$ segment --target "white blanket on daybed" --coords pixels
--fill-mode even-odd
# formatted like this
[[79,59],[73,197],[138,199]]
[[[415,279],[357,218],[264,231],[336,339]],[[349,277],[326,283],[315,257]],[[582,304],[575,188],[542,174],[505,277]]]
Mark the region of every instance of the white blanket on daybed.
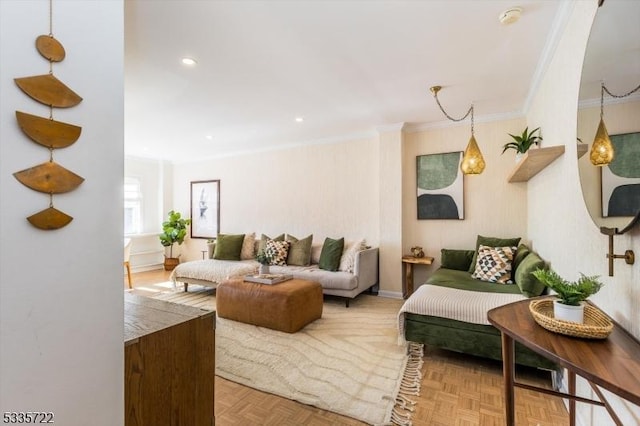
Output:
[[482,325],[490,325],[487,318],[488,311],[494,308],[525,299],[525,295],[519,294],[482,292],[463,290],[441,286],[424,284],[419,287],[405,302],[398,314],[399,341],[404,343],[404,331],[405,313],[434,316]]
[[174,283],[182,278],[188,278],[218,283],[232,277],[242,276],[256,272],[259,265],[255,260],[229,261],[225,260],[212,260],[203,260],[191,261],[179,264],[171,273],[170,278]]

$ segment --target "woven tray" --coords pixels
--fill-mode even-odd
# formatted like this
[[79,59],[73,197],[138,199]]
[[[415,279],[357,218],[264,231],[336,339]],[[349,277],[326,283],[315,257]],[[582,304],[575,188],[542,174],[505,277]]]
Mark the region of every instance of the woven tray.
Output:
[[584,323],[579,323],[555,319],[553,311],[553,299],[534,300],[530,303],[529,308],[535,321],[544,328],[550,331],[575,337],[594,339],[603,339],[607,337],[613,329],[613,324],[609,318],[601,311],[597,308],[591,305],[585,305],[584,316]]

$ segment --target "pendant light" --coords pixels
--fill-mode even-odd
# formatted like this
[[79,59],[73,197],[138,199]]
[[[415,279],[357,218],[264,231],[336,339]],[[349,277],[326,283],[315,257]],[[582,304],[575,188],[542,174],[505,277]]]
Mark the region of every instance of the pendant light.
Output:
[[447,119],[456,122],[462,121],[471,115],[471,136],[464,153],[460,168],[463,173],[469,175],[481,174],[484,170],[486,165],[474,135],[474,107],[472,103],[466,114],[462,117],[458,119],[449,116],[444,110],[437,97],[438,93],[442,88],[441,86],[434,86],[429,89],[433,94],[440,109]]
[[614,148],[609,136],[603,119],[604,103],[604,95],[605,91],[609,96],[616,98],[624,98],[629,96],[640,90],[640,84],[628,92],[621,95],[617,95],[610,92],[602,82],[601,84],[600,121],[594,140],[590,153],[590,159],[592,164],[596,166],[604,166],[612,162],[615,156]]
[[598,166],[604,166],[610,163],[614,157],[614,149],[606,128],[603,118],[604,93],[605,88],[603,83],[601,86],[600,121],[594,140],[590,153],[590,160],[593,165]]

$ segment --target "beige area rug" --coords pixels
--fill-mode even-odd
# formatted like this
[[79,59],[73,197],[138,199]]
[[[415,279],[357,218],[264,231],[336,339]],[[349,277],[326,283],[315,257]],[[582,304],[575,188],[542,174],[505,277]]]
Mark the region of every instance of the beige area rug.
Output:
[[[257,389],[360,420],[373,425],[395,424],[410,425],[413,406],[410,395],[417,395],[421,384],[422,347],[417,345],[409,347],[397,345],[397,314],[403,301],[361,294],[347,309],[343,300],[326,298],[324,306],[323,316],[297,333],[290,334],[220,318],[216,325],[216,374],[226,379]],[[207,309],[215,309],[215,294],[213,290],[191,285],[189,292],[173,292],[171,288],[152,297]]]

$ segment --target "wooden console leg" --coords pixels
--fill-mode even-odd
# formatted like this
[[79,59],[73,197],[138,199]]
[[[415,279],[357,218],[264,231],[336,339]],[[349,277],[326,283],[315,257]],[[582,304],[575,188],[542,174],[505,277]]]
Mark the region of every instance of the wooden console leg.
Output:
[[515,395],[514,391],[515,381],[515,353],[514,340],[503,332],[501,333],[502,341],[503,371],[505,399],[505,404],[506,426],[515,426]]

